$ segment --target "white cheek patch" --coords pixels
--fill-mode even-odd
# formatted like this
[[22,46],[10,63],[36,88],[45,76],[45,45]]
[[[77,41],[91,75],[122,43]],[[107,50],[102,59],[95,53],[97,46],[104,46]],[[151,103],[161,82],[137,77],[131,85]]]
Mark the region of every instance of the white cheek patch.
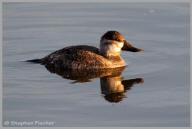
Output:
[[120,52],[122,47],[121,48],[118,44],[118,46],[114,44],[113,43],[110,47],[110,50],[116,52]]
[[118,42],[117,44],[113,44],[114,49],[116,52],[120,52],[122,47],[123,47],[124,43],[122,42]]
[[119,48],[122,48],[124,44],[123,42],[119,42],[118,45]]
[[[122,47],[123,47],[124,43],[125,42],[118,42],[111,40],[103,40],[102,43],[106,45],[105,48],[106,51],[115,52],[120,52]],[[108,43],[110,44],[107,44]]]

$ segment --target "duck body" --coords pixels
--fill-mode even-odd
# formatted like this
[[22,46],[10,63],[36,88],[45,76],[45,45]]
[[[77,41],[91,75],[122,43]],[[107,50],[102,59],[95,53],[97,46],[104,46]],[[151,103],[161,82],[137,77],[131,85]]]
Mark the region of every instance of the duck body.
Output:
[[92,69],[111,68],[122,67],[126,65],[126,64],[123,59],[119,56],[113,56],[109,58],[103,56],[98,48],[91,46],[84,45],[81,45],[77,46],[72,46],[61,49],[50,54],[42,59],[42,64],[46,65],[47,66],[62,69]]
[[140,52],[144,50],[140,49],[134,47],[124,39],[124,38],[119,32],[115,31],[108,31],[101,37],[100,44],[100,49],[95,47],[86,45],[72,46],[66,47],[62,49],[56,51],[48,55],[41,59],[28,60],[28,61],[33,62],[40,63],[46,66],[47,67],[54,69],[64,69],[83,70],[98,69],[115,68],[127,66],[124,60],[120,57],[120,53],[123,51]]

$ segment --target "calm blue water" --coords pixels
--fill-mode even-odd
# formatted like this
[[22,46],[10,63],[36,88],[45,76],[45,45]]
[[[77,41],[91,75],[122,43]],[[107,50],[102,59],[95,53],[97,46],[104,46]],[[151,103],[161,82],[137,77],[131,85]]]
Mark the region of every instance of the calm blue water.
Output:
[[[34,121],[45,122],[52,122],[52,125],[44,124],[43,126],[127,126],[135,126],[139,127],[156,126],[162,127],[167,126],[189,126],[190,121],[189,82],[189,3],[177,3],[173,4],[167,3],[4,3],[3,6],[3,122],[4,126],[27,126],[27,121],[30,126],[36,126]],[[98,78],[92,79],[90,82],[73,84],[74,80],[69,80],[50,72],[42,65],[23,62],[27,59],[40,58],[58,49],[71,45],[77,45],[84,44],[98,47],[101,35],[109,30],[116,30],[122,33],[127,40],[133,45],[137,47],[146,50],[142,53],[138,53],[124,52],[121,54],[128,65],[120,76],[126,80],[142,78],[144,82],[133,86],[124,93],[126,97],[117,103],[113,103],[107,100],[102,92],[102,87],[100,83],[102,79]],[[26,122],[22,125],[17,124],[20,122]]]

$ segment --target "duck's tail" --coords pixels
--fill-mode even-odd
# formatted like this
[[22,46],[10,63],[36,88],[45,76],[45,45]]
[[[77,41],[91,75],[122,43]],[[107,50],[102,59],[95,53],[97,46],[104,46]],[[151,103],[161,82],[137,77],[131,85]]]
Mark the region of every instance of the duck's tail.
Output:
[[27,60],[27,62],[40,63],[42,63],[42,59],[33,59],[31,60]]

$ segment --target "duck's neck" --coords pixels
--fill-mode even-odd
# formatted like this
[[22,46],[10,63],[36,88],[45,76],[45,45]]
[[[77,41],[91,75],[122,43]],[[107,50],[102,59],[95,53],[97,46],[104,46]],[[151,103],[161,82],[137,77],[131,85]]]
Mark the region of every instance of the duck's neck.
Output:
[[119,57],[120,59],[120,52],[116,52],[109,50],[111,49],[106,50],[105,48],[101,48],[100,51],[101,55],[105,57],[110,59],[111,58],[117,57],[115,58]]
[[126,64],[124,60],[120,57],[120,54],[116,55],[112,54],[112,55],[108,53],[100,51],[100,54],[107,59],[107,62],[105,63],[110,64],[110,68],[122,67],[126,66]]
[[120,54],[114,53],[116,54],[112,53],[108,52],[110,51],[100,51],[101,55],[105,57],[105,58],[112,59],[120,59],[120,57],[121,59]]
[[110,61],[112,64],[111,68],[112,67],[122,67],[126,65],[125,61],[120,57],[120,51],[118,54],[116,51],[116,53],[108,51],[103,51],[103,49],[100,50],[101,55],[109,60],[110,60]]

